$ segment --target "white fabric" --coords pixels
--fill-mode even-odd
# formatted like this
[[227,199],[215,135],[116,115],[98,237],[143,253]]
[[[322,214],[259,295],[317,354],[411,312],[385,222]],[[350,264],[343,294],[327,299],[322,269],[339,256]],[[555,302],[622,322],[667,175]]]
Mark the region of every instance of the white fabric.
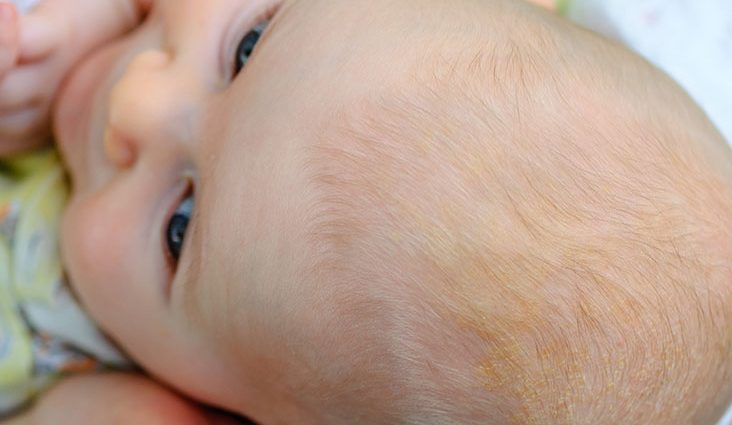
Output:
[[732,144],[732,0],[570,0],[567,13],[570,18],[583,25],[620,41],[640,54],[673,77],[702,107],[730,144]]
[[718,423],[717,425],[732,425],[732,404],[728,409],[726,413]]

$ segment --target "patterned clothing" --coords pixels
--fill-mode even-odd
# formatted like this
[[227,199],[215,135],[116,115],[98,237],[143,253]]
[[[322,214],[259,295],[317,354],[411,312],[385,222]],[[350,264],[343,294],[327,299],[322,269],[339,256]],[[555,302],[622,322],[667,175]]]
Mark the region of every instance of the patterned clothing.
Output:
[[75,300],[64,278],[58,243],[60,217],[66,202],[68,191],[65,175],[57,155],[51,150],[0,161],[0,416],[6,415],[21,406],[63,374],[91,370],[103,365],[122,366],[126,364],[124,358],[100,333]]
[[[126,366],[125,358],[99,332],[77,303],[65,282],[58,247],[58,229],[61,213],[67,199],[68,189],[60,162],[54,152],[48,151],[11,159],[0,159],[0,419],[25,405],[36,394],[63,374],[93,370],[103,365]],[[29,12],[41,0],[11,0],[21,14]]]

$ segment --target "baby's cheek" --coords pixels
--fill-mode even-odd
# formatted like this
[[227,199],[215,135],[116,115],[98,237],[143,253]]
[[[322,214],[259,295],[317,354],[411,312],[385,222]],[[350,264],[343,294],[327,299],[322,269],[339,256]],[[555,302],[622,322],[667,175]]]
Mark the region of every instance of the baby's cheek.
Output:
[[64,217],[62,241],[63,255],[71,284],[97,319],[103,322],[108,322],[108,316],[115,314],[114,306],[125,302],[124,280],[127,274],[125,270],[129,267],[123,235],[126,229],[123,219],[124,215],[118,212],[108,211],[94,196],[80,200],[73,200]]

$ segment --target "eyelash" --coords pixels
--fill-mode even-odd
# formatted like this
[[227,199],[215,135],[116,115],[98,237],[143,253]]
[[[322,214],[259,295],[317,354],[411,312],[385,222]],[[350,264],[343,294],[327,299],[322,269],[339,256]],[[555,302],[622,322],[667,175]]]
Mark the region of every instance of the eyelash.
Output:
[[230,66],[232,81],[239,74],[248,60],[243,63],[240,69],[238,66],[240,48],[244,40],[254,31],[260,30],[258,36],[255,41],[255,45],[252,49],[252,53],[256,48],[256,43],[260,41],[266,30],[280,6],[280,2],[279,1],[269,7],[254,20],[255,25],[249,27],[246,33],[237,40],[232,53],[228,56],[233,59]]
[[[256,25],[253,29],[246,33],[237,46],[234,61],[233,74],[235,78],[241,71],[249,60],[254,51],[258,42],[261,38],[269,22],[270,21],[265,20]],[[244,59],[242,53],[243,45],[246,50],[246,56]]]
[[[171,274],[175,272],[179,261],[184,251],[186,238],[191,225],[191,221],[195,207],[195,197],[192,182],[188,179],[185,184],[185,188],[181,192],[166,217],[162,231],[162,248],[165,254],[166,263]],[[188,199],[191,199],[192,204],[188,219],[180,244],[180,249],[177,254],[172,252],[168,238],[173,222],[180,209]]]

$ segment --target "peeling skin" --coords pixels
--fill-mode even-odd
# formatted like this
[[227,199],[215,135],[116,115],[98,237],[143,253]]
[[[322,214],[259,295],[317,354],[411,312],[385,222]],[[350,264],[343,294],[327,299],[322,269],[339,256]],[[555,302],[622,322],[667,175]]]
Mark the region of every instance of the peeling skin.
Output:
[[[550,215],[537,222],[536,217],[545,214],[542,204],[526,202],[525,190],[512,199],[505,191],[490,199],[495,204],[507,205],[514,214],[507,214],[499,208],[473,204],[468,211],[455,202],[425,202],[424,206],[402,204],[401,211],[423,242],[419,248],[428,258],[428,269],[443,277],[451,317],[461,330],[477,339],[486,352],[476,363],[474,374],[487,393],[505,395],[522,403],[512,418],[515,423],[544,423],[549,416],[557,423],[577,423],[594,399],[620,399],[626,401],[628,412],[638,408],[652,413],[654,406],[641,406],[667,389],[668,381],[663,377],[672,370],[687,370],[692,366],[678,361],[688,358],[688,347],[673,340],[680,333],[667,322],[666,312],[645,305],[639,297],[645,290],[629,283],[648,281],[643,271],[657,266],[653,258],[640,256],[636,241],[642,237],[624,238],[614,222],[602,227],[591,220],[557,228]],[[665,301],[684,296],[666,285],[658,294],[643,294],[664,297]],[[487,171],[468,167],[460,169],[466,179]],[[462,232],[458,224],[466,222],[476,223],[469,233]],[[640,275],[629,275],[624,266],[611,263],[611,259],[639,271]],[[616,190],[612,183],[601,182],[606,191]],[[566,240],[551,240],[557,234],[566,235]],[[480,164],[478,154],[469,164]],[[647,227],[655,231],[659,228],[654,224]],[[650,301],[653,306],[663,304],[659,301]]]

